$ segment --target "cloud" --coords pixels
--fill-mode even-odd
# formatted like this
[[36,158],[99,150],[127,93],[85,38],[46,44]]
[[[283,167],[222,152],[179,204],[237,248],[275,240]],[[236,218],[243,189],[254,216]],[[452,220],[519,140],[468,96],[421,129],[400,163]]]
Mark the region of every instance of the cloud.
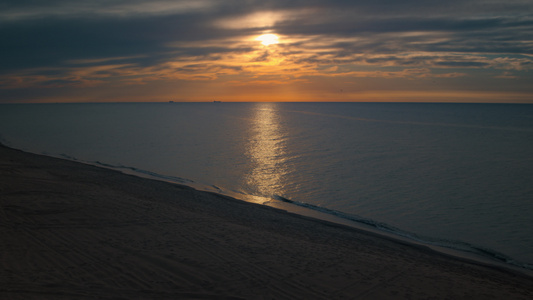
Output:
[[[480,70],[502,80],[525,78],[532,79],[529,70],[533,69],[533,18],[529,12],[533,10],[532,1],[508,0],[395,1],[391,0],[357,1],[339,0],[306,0],[282,1],[228,0],[224,1],[204,0],[187,1],[103,0],[88,1],[68,0],[33,1],[29,0],[11,1],[0,3],[0,38],[3,42],[0,55],[6,58],[0,66],[0,89],[91,87],[110,85],[147,85],[154,82],[191,81],[278,83],[301,83],[322,78],[343,78],[346,82],[351,79],[374,78],[421,80],[425,78],[455,79],[486,78]],[[280,43],[266,48],[254,39],[264,33],[278,34]]]
[[207,10],[216,7],[216,1],[210,0],[197,0],[193,1],[183,0],[155,0],[149,1],[129,0],[125,1],[109,0],[78,1],[50,0],[45,2],[41,1],[23,0],[21,1],[4,1],[0,17],[4,21],[17,21],[40,18],[59,17],[65,18],[94,16],[115,17],[124,17],[154,15],[175,15]]

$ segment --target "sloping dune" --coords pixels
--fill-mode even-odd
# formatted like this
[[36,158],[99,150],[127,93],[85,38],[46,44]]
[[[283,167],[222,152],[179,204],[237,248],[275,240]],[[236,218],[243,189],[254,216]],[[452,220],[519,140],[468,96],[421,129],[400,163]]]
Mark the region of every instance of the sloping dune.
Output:
[[125,175],[118,172],[74,162],[26,153],[0,145],[0,299],[262,299],[533,299],[533,279],[521,274],[453,259],[424,248],[397,242],[368,233],[205,192],[200,192],[187,187]]

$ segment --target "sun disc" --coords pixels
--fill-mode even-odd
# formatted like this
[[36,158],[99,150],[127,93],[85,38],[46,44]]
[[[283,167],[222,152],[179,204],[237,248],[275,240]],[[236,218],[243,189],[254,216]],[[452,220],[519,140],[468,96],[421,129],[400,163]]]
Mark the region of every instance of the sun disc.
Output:
[[255,39],[259,41],[265,46],[268,46],[274,44],[278,44],[279,42],[279,38],[277,35],[273,34],[264,34],[260,36]]

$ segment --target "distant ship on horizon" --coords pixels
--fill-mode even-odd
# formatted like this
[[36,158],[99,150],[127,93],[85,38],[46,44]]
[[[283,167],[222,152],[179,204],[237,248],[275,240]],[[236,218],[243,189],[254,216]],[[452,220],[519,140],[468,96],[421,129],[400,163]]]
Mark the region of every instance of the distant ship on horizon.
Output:
[[[213,103],[222,103],[222,101],[216,100],[214,100]],[[172,101],[168,101],[168,103],[175,103],[177,102],[170,100]]]

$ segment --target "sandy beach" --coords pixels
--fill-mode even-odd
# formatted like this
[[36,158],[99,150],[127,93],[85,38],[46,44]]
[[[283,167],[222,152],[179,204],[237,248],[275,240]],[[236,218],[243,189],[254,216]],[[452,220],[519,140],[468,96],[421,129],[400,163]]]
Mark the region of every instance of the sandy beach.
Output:
[[377,235],[323,221],[316,220],[206,192],[197,191],[188,187],[126,175],[115,171],[60,159],[32,154],[0,146],[0,233],[2,240],[0,248],[0,299],[334,299],[533,299],[533,278],[518,273],[455,259],[422,247],[394,241]]

